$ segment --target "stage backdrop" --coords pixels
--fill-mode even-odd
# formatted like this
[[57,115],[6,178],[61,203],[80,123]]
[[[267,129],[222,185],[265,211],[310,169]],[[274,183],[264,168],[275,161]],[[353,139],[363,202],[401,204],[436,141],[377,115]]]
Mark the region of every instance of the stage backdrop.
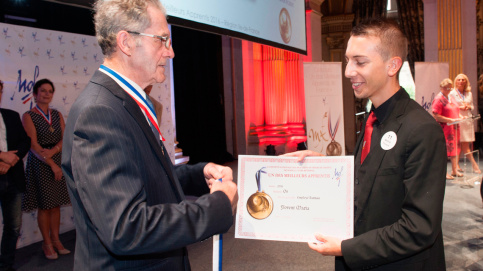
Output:
[[[36,81],[43,78],[49,78],[55,85],[55,92],[51,107],[61,112],[66,120],[72,104],[88,82],[92,75],[103,61],[103,56],[95,37],[77,34],[46,30],[0,23],[2,31],[0,46],[0,80],[4,81],[4,86],[1,107],[17,111],[21,115],[35,105],[32,94],[32,88]],[[166,70],[167,79],[164,83],[155,85],[150,95],[163,104],[161,131],[166,139],[165,145],[174,163],[174,138],[175,134],[172,115],[170,68]],[[37,224],[37,212],[23,213],[21,234],[17,246],[21,247],[42,240]],[[61,208],[61,233],[74,229],[72,207],[66,206]],[[0,233],[3,227],[3,220],[0,221]]]
[[431,108],[432,102],[434,98],[440,91],[439,85],[442,80],[449,77],[449,64],[440,62],[415,62],[415,100],[426,110],[431,113]]
[[306,115],[307,141],[308,149],[327,155],[345,155],[345,145],[343,104],[342,81],[342,67],[340,62],[314,62],[310,63],[304,63],[304,79],[305,93]]

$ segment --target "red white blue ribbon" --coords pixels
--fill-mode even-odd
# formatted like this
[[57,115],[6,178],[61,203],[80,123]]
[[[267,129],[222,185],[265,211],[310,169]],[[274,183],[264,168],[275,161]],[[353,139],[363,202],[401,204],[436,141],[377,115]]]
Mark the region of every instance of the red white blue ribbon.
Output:
[[340,114],[337,120],[336,124],[333,130],[332,131],[331,118],[330,112],[329,110],[328,119],[328,128],[329,134],[333,142],[335,139],[336,133],[337,133],[340,121]]
[[465,97],[465,95],[460,92],[459,89],[456,88],[458,94],[464,103]]
[[117,82],[126,92],[128,94],[135,100],[138,105],[143,111],[145,113],[146,117],[153,125],[159,133],[161,141],[165,141],[165,140],[160,131],[159,126],[157,120],[156,114],[153,107],[149,106],[144,96],[139,92],[143,90],[137,90],[136,87],[131,84],[128,80],[124,78],[113,70],[101,64],[99,70],[103,72]]
[[51,111],[48,109],[47,108],[48,114],[45,114],[42,110],[42,108],[41,110],[37,104],[35,108],[47,122],[51,127],[52,125]]

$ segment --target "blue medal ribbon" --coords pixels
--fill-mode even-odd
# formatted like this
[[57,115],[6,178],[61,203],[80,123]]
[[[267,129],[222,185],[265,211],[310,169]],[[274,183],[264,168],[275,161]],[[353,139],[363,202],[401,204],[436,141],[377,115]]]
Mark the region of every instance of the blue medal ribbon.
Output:
[[257,183],[258,192],[262,192],[261,187],[261,173],[266,173],[268,172],[264,171],[265,167],[262,167],[262,168],[258,170],[255,174],[256,181]]

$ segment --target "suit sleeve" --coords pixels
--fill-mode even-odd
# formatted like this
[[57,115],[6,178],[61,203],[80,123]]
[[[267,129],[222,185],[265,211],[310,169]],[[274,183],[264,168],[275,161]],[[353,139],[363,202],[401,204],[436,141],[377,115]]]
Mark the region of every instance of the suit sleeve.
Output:
[[207,163],[198,163],[194,165],[184,165],[176,166],[175,170],[184,193],[187,195],[197,196],[201,196],[210,192],[209,188],[204,177],[203,170]]
[[28,152],[30,148],[31,144],[31,141],[26,132],[23,126],[21,121],[20,116],[16,111],[12,116],[14,119],[13,123],[15,124],[15,129],[18,131],[15,133],[17,137],[16,139],[18,143],[16,147],[17,152],[16,155],[21,159],[23,159]]
[[[74,166],[72,171],[78,196],[89,220],[96,229],[96,233],[108,250],[117,255],[135,255],[170,251],[207,238],[214,234],[227,231],[232,223],[232,217],[229,199],[224,193],[218,192],[200,197],[196,202],[188,202],[148,205],[145,187],[146,167],[155,166],[160,167],[156,162],[144,164],[138,161],[150,150],[143,151],[137,150],[133,140],[143,135],[136,134],[131,122],[126,120],[126,114],[120,116],[119,111],[108,106],[92,105],[80,114],[74,125],[73,142],[71,162]],[[171,187],[166,187],[166,191],[159,191],[160,194],[169,196]],[[167,174],[160,172],[158,178],[164,178]]]
[[[430,248],[441,234],[442,211],[445,186],[445,178],[447,158],[444,137],[440,127],[435,123],[411,121],[411,131],[407,131],[408,135],[404,144],[405,153],[399,154],[404,163],[400,166],[404,168],[402,180],[393,180],[397,182],[402,181],[405,193],[401,208],[400,218],[393,224],[371,230],[353,238],[342,241],[342,254],[347,265],[351,268],[356,269],[364,267],[372,267],[397,261],[414,255]],[[383,198],[380,203],[389,202],[392,198]]]

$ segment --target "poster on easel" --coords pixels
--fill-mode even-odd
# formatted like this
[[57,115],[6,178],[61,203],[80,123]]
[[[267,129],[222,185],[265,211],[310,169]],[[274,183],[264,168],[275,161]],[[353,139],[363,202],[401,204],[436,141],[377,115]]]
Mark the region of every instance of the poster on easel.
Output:
[[439,85],[442,80],[449,77],[449,64],[446,62],[415,62],[415,101],[419,103],[425,110],[431,113],[431,106],[435,96],[441,91]]
[[305,93],[306,115],[307,139],[307,149],[329,156],[338,156],[345,155],[344,115],[343,104],[342,73],[342,62],[320,62],[318,63],[313,62],[309,63],[304,63],[304,81]]

